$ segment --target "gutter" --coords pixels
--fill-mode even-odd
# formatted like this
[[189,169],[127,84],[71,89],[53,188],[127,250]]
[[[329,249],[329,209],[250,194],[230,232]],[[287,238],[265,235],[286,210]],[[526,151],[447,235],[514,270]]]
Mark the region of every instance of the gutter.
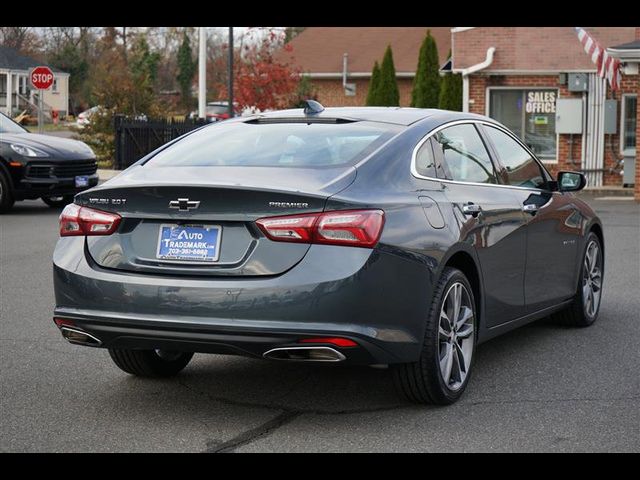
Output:
[[636,62],[640,61],[640,48],[628,49],[619,49],[612,47],[614,48],[607,48],[606,50],[609,55],[622,61]]
[[[312,79],[344,79],[344,71],[342,72],[327,72],[305,73],[299,74],[302,76],[307,76]],[[348,78],[371,78],[371,72],[348,72]],[[415,72],[396,72],[396,78],[412,78],[415,76]]]
[[455,27],[450,30],[452,34],[453,33],[458,33],[474,29],[477,27]]
[[468,77],[469,75],[484,69],[488,67],[493,63],[494,55],[496,48],[492,46],[493,47],[488,48],[487,51],[485,60],[482,62],[464,69],[458,70],[462,75],[463,83],[463,112],[468,113],[469,109],[469,81]]

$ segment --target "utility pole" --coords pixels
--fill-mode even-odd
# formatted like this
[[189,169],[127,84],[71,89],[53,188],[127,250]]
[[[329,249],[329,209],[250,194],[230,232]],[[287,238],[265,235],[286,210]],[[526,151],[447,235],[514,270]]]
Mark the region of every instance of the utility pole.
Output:
[[206,27],[199,27],[199,83],[198,106],[199,104],[198,113],[199,118],[206,119]]
[[234,118],[233,93],[233,52],[234,48],[233,27],[229,27],[229,42],[228,65],[228,90],[229,94],[228,105],[229,118]]

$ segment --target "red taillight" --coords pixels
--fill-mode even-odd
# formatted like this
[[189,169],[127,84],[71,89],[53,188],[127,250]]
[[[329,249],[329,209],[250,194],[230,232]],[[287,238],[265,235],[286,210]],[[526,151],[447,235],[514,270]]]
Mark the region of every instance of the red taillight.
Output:
[[384,223],[384,212],[380,210],[346,210],[321,213],[263,218],[255,221],[268,238],[275,241],[285,241],[292,242],[358,246],[363,247],[373,247],[379,240]]
[[365,210],[361,211],[350,211],[330,212],[320,215],[315,231],[316,235],[317,243],[333,244],[340,245],[354,245],[366,247],[372,247],[378,242],[384,222],[384,213],[380,210]]
[[81,207],[75,204],[70,204],[65,207],[60,216],[60,236],[83,236],[110,235],[116,230],[122,218],[118,214],[100,211],[85,207]]
[[274,217],[259,219],[256,222],[263,232],[272,240],[306,243],[311,243],[313,236],[313,228],[318,218],[318,214]]
[[64,326],[71,327],[75,327],[75,323],[71,320],[57,317],[54,317],[54,323],[60,328]]
[[354,347],[358,345],[357,343],[352,340],[346,338],[336,337],[320,337],[316,338],[309,338],[301,339],[297,342],[302,343],[319,343],[330,344],[341,347]]

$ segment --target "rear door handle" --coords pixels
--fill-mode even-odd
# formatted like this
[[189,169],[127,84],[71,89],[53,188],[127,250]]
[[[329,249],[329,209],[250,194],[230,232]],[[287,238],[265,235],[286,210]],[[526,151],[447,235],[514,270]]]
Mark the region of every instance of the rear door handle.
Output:
[[539,210],[539,206],[535,204],[526,204],[522,206],[522,211],[530,214],[534,214]]
[[468,204],[464,205],[463,204],[462,210],[465,215],[471,215],[475,217],[479,214],[482,210],[481,206],[470,202]]

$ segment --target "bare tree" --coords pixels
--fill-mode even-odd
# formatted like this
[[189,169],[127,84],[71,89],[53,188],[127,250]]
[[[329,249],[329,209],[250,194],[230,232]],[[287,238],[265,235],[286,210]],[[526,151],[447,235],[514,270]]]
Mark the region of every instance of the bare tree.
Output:
[[13,26],[9,27],[0,27],[0,45],[13,48],[22,53],[30,53],[37,47],[38,41],[38,36],[33,31],[33,27],[16,27]]

